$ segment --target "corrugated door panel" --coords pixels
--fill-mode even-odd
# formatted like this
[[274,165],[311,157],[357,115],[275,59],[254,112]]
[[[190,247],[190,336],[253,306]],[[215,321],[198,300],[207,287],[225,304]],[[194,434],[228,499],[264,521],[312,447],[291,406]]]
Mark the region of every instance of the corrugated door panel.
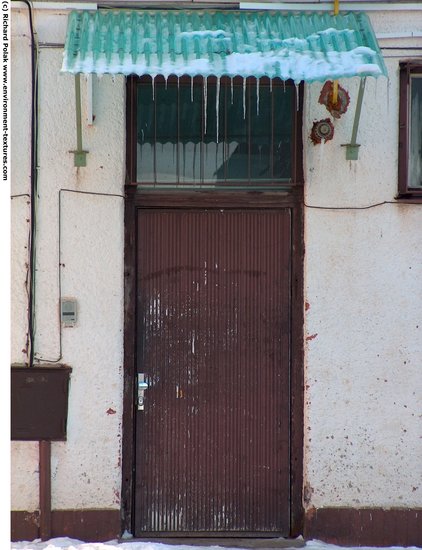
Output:
[[136,534],[172,532],[182,533],[289,533],[289,397],[290,271],[290,210],[284,209],[275,211],[195,210],[190,211],[140,210],[138,229],[138,370],[146,374],[150,386],[146,393],[144,411],[137,412],[136,509]]

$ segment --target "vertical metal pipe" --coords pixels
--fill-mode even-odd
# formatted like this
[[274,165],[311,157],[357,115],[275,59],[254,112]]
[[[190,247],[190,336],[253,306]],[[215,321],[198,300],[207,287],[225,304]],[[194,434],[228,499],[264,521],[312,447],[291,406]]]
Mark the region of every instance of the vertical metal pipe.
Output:
[[40,538],[43,540],[47,540],[51,538],[51,441],[39,441],[39,490],[40,512]]
[[28,362],[28,366],[32,367],[34,363],[35,329],[34,313],[35,311],[35,278],[36,248],[35,244],[36,230],[36,204],[38,175],[37,171],[38,159],[38,48],[33,25],[32,4],[27,0],[22,0],[28,7],[29,22],[31,39],[31,153],[30,188],[30,196],[31,218],[29,238],[29,277],[28,300],[28,346],[27,350]]
[[[333,85],[333,90],[332,99],[333,105],[336,105],[338,101],[338,80],[334,80]],[[335,16],[339,14],[339,0],[334,0],[334,14]]]
[[332,100],[333,106],[336,106],[338,101],[338,81],[336,80],[333,81],[333,85]]

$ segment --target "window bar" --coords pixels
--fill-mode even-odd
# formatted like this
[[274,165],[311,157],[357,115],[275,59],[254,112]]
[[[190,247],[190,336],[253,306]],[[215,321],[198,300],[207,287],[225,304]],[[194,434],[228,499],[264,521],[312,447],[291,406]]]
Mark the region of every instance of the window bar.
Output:
[[250,89],[251,87],[248,82],[248,79],[246,79],[246,93],[245,102],[246,116],[247,132],[248,154],[248,176],[247,185],[251,187],[251,129],[250,110],[251,112],[250,105]]
[[[272,92],[272,87],[269,83],[269,88],[270,92],[269,97],[270,97],[271,107],[270,114],[271,112],[271,126],[270,147],[270,167],[271,183],[274,184],[274,146],[275,148],[274,138],[274,95]],[[271,78],[270,81],[271,83]]]
[[296,143],[298,128],[298,114],[301,110],[296,108],[296,105],[299,105],[300,97],[296,97],[297,94],[299,94],[299,86],[295,86],[294,89],[295,91],[292,98],[292,103],[291,112],[293,117],[293,126],[292,137],[290,147],[290,154],[292,161],[291,171],[290,176],[290,185],[292,181],[296,182],[297,178],[297,148]]
[[180,81],[180,77],[177,77],[177,129],[176,152],[176,179],[175,177],[176,183],[176,187],[179,187],[180,183],[180,161],[179,157],[180,151],[180,85],[181,85]]
[[223,85],[224,95],[224,99],[223,103],[224,113],[223,138],[223,157],[224,175],[224,179],[223,183],[227,183],[227,170],[229,158],[228,157],[229,150],[227,124],[227,114],[228,108],[227,104],[228,88],[228,84],[229,80],[228,77],[224,81],[224,87]]
[[214,184],[215,186],[218,181],[218,172],[219,164],[218,166],[219,158],[218,154],[219,152],[219,146],[222,147],[223,153],[223,164],[224,162],[224,141],[222,144],[222,140],[220,140],[221,129],[220,118],[220,114],[222,106],[221,98],[222,94],[221,87],[221,77],[218,76],[216,86],[216,101],[215,105],[216,119],[216,139],[215,168],[216,180]]
[[153,105],[154,119],[154,133],[153,156],[153,160],[154,184],[154,188],[156,187],[157,183],[157,161],[156,157],[157,139],[157,113],[156,111],[158,102],[156,99],[157,94],[157,90],[155,90]]
[[205,96],[205,89],[204,91],[205,83],[205,79],[208,77],[202,77],[202,86],[200,86],[201,92],[201,102],[202,106],[201,111],[201,136],[200,145],[200,173],[199,184],[201,188],[204,181],[204,152],[205,130],[205,117],[206,115],[205,111],[206,107]]

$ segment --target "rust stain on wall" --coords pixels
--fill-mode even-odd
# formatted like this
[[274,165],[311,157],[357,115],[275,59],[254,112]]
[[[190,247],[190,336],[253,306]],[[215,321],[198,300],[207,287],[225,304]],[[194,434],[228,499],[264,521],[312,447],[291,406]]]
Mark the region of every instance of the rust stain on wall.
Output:
[[324,85],[321,91],[319,99],[319,103],[326,106],[327,109],[333,117],[338,119],[347,111],[350,101],[350,97],[348,92],[344,88],[339,85],[338,90],[337,100],[334,104],[333,89],[333,81],[327,81]]
[[306,341],[310,341],[316,338],[319,335],[316,333],[312,335],[306,337]]
[[310,504],[314,490],[308,481],[304,486],[303,493],[303,498],[304,502],[306,505]]

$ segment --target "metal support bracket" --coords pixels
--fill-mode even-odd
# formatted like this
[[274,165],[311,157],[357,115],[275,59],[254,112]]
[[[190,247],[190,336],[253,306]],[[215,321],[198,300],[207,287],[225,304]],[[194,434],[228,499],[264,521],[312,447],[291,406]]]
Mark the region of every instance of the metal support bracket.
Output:
[[86,77],[87,95],[86,102],[86,106],[87,114],[86,118],[88,126],[92,126],[94,122],[93,107],[93,75],[89,73]]
[[354,121],[353,125],[351,141],[349,144],[342,144],[341,146],[346,148],[346,160],[358,160],[359,149],[360,145],[356,143],[358,129],[362,105],[365,86],[366,82],[366,78],[362,78],[360,82]]
[[77,144],[77,150],[71,151],[74,155],[74,166],[79,167],[83,167],[87,166],[86,155],[88,151],[82,149],[82,131],[81,108],[81,94],[80,77],[79,73],[75,75],[75,92],[76,114],[76,122]]

